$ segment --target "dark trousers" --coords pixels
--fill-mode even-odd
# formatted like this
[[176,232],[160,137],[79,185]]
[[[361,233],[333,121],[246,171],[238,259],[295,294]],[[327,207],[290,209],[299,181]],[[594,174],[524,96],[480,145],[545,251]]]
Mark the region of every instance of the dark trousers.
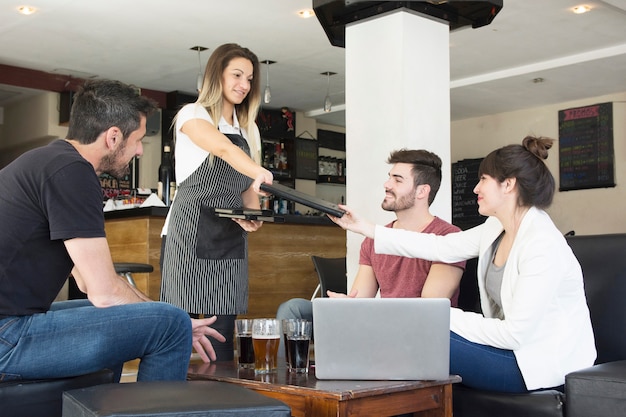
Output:
[[[236,315],[217,315],[217,321],[210,326],[216,330],[226,338],[226,342],[221,342],[209,337],[209,338],[217,356],[217,361],[232,361],[234,358],[234,328]],[[163,256],[166,239],[165,234],[162,238],[161,245],[160,268],[163,269]],[[190,317],[194,318],[207,317],[211,317],[215,314],[208,313],[200,314],[189,313]]]

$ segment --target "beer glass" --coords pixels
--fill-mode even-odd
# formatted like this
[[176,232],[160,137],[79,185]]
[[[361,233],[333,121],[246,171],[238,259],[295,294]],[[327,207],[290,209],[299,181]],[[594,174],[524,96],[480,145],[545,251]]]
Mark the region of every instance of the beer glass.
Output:
[[289,357],[289,353],[287,347],[287,331],[289,327],[290,323],[292,323],[300,319],[283,319],[281,323],[283,338],[283,344],[285,356],[285,359],[287,368],[289,368],[290,364]]
[[312,324],[310,321],[302,320],[297,320],[290,322],[287,331],[287,356],[289,360],[289,370],[298,373],[308,373],[309,363],[309,349],[312,330]]
[[236,329],[237,343],[238,363],[241,368],[250,369],[254,368],[254,353],[252,339],[252,329],[253,319],[237,319],[235,322]]
[[252,337],[255,360],[255,374],[261,374],[275,372],[278,364],[277,355],[280,342],[281,333],[279,320],[274,318],[265,318],[261,319],[254,319],[252,327]]

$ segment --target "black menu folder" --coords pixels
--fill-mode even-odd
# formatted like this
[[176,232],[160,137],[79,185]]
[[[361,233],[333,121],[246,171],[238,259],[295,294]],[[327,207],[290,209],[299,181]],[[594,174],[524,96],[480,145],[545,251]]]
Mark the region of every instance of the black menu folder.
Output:
[[296,202],[315,209],[327,214],[337,217],[341,217],[346,213],[335,204],[319,198],[296,190],[292,188],[275,183],[273,184],[262,183],[260,189],[271,194]]
[[271,210],[252,209],[244,208],[212,208],[213,213],[218,217],[243,219],[248,220],[257,220],[266,222],[283,223],[285,218],[280,216],[275,216]]

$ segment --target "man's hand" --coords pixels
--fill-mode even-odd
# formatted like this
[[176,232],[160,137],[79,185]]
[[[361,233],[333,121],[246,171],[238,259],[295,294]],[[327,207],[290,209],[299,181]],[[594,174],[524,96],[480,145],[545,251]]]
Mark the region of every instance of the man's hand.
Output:
[[327,294],[329,298],[356,298],[358,291],[357,289],[352,289],[352,291],[348,294],[334,292],[330,290],[327,290]]
[[221,342],[226,340],[224,336],[209,326],[217,320],[216,316],[203,319],[191,319],[192,327],[192,345],[195,350],[200,356],[205,363],[216,360],[216,355],[211,343],[207,336],[209,336]]

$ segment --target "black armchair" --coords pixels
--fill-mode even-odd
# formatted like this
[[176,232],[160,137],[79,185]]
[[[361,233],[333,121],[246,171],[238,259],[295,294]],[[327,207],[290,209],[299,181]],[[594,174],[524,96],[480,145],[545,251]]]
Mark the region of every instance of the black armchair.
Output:
[[322,297],[327,297],[327,290],[342,293],[347,293],[346,261],[346,257],[338,258],[327,258],[316,256],[311,257],[319,279],[319,284],[314,293],[312,298],[320,291]]
[[[455,417],[488,417],[497,416],[520,417],[591,417],[595,416],[610,417],[622,416],[626,405],[626,323],[626,245],[626,234],[606,234],[608,235],[567,236],[567,240],[582,267],[587,301],[590,311],[598,355],[596,363],[593,367],[568,374],[565,381],[565,393],[553,390],[521,394],[508,394],[471,389],[459,384],[453,386],[453,409]],[[468,268],[462,279],[462,284],[471,288],[476,279],[476,270]],[[461,307],[474,310],[476,301],[465,298]]]
[[36,416],[61,417],[62,413],[63,392],[70,390],[115,382],[113,371],[106,369],[93,373],[74,377],[42,380],[24,380],[0,382],[0,402],[2,409],[0,413],[3,417],[32,417]]

